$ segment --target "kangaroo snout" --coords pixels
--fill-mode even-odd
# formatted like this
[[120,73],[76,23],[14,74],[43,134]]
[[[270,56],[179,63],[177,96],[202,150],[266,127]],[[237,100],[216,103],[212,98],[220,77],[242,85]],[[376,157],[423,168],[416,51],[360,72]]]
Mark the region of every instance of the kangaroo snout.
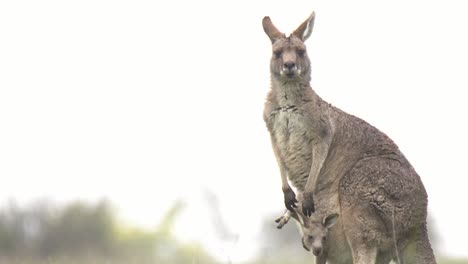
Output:
[[314,248],[313,250],[313,254],[316,256],[320,256],[322,252],[322,249],[320,248]]
[[296,67],[296,66],[295,62],[291,61],[287,61],[289,62],[285,62],[283,65],[283,69],[290,71],[294,70]]
[[287,62],[283,63],[283,69],[281,70],[281,74],[284,76],[290,77],[290,78],[300,74],[300,72],[297,67],[295,62],[293,61],[285,61]]

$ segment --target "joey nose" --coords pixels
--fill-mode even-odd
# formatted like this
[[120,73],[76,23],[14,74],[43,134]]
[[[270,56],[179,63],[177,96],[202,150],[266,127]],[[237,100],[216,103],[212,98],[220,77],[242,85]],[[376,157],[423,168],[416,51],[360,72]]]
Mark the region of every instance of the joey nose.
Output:
[[322,250],[319,248],[315,248],[317,249],[313,249],[313,253],[315,256],[319,256],[320,255]]
[[296,65],[295,64],[294,62],[290,61],[286,62],[283,64],[283,66],[284,68],[290,70],[294,69]]

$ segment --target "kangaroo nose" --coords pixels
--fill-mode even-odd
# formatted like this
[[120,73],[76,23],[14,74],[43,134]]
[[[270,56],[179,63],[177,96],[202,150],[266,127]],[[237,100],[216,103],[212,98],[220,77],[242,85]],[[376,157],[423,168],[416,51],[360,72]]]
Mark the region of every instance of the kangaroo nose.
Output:
[[319,248],[317,248],[313,250],[313,254],[316,256],[319,256],[321,253],[321,249]]
[[294,62],[288,61],[289,62],[285,62],[283,66],[285,68],[289,70],[290,70],[292,69],[296,66]]

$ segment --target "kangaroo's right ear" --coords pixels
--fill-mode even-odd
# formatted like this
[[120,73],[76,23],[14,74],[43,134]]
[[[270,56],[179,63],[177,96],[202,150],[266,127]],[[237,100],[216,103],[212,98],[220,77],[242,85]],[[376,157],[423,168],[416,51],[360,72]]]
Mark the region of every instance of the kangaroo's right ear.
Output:
[[276,40],[286,37],[285,36],[285,34],[279,31],[273,24],[270,18],[270,17],[267,16],[263,18],[262,22],[263,28],[266,34],[267,34],[273,44]]
[[330,228],[334,225],[335,225],[339,216],[336,212],[325,217],[324,218],[322,223],[326,228]]

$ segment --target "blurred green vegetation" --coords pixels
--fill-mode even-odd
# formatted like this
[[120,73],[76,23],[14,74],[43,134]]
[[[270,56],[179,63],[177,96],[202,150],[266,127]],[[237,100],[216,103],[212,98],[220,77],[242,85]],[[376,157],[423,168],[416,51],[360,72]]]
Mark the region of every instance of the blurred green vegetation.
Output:
[[[217,261],[206,252],[200,245],[192,243],[182,243],[175,238],[173,234],[174,225],[185,204],[177,201],[168,211],[154,230],[145,230],[120,223],[111,204],[104,200],[94,204],[77,201],[64,206],[58,206],[46,201],[39,202],[25,207],[19,207],[12,201],[0,211],[0,263],[17,264],[174,264],[182,263],[187,264],[231,264],[231,261]],[[312,263],[313,256],[302,249],[298,232],[294,225],[286,225],[283,230],[276,230],[273,218],[265,220],[259,241],[260,250],[256,259],[243,264],[307,264]],[[468,260],[440,258],[438,264],[468,264]]]
[[183,207],[183,203],[179,202],[175,203],[162,220],[159,226],[153,230],[144,230],[119,223],[112,207],[108,201],[102,201],[96,204],[91,204],[83,202],[75,202],[63,207],[54,206],[48,202],[42,202],[21,208],[12,201],[6,208],[0,209],[0,263],[37,264],[42,263],[46,264],[103,263],[167,264],[180,263],[217,263],[197,244],[182,244],[175,239],[172,233],[173,224]]
[[439,264],[468,264],[468,259],[464,259],[448,258],[439,258],[437,260]]

